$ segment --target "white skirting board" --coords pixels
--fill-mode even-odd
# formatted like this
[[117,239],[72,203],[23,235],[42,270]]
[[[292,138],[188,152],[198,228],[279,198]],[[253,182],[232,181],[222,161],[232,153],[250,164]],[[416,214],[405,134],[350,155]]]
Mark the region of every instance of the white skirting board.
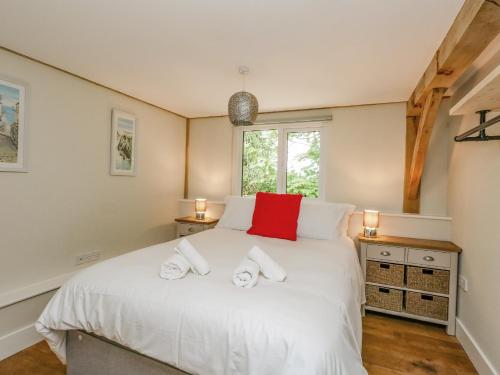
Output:
[[457,318],[456,337],[460,342],[476,369],[480,375],[500,375],[499,373],[493,366],[487,357],[461,321]]
[[39,342],[43,339],[36,331],[33,323],[8,334],[4,336],[0,337],[0,361],[17,353]]

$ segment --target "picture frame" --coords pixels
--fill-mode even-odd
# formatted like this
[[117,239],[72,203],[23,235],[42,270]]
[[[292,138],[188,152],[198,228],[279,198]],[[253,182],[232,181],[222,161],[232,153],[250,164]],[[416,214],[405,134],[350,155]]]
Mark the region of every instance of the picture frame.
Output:
[[0,78],[0,172],[27,172],[26,164],[26,89],[23,85]]
[[110,174],[120,176],[136,176],[136,165],[135,161],[136,157],[136,117],[133,115],[119,110],[113,109],[112,114],[111,143]]

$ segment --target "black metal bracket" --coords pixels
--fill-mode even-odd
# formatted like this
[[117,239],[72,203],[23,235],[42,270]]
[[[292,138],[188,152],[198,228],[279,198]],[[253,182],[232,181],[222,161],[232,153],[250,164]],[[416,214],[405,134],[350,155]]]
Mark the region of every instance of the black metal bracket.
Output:
[[[455,137],[454,139],[456,142],[473,141],[481,141],[500,140],[500,135],[490,136],[487,135],[485,130],[486,128],[495,124],[500,121],[500,115],[497,116],[487,121],[486,120],[486,114],[490,110],[482,110],[477,112],[480,116],[480,125],[462,134]],[[471,137],[470,135],[475,133],[479,131],[479,136]]]

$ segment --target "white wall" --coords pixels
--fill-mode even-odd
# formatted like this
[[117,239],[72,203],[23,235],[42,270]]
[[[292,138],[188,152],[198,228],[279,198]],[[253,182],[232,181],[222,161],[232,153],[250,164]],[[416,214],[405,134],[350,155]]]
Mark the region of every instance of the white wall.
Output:
[[[2,199],[0,221],[1,234],[0,293],[74,270],[75,255],[101,249],[106,257],[170,238],[174,232],[170,226],[176,213],[176,201],[183,193],[185,119],[7,52],[0,51],[0,74],[24,81],[28,87],[28,128],[29,173],[0,172]],[[109,176],[111,108],[118,108],[136,115],[138,120],[137,137],[137,177]]]
[[[273,119],[331,114],[334,120],[327,124],[322,146],[326,148],[326,199],[330,201],[350,202],[356,205],[358,209],[373,208],[388,212],[402,212],[404,173],[405,117],[406,103],[386,104],[335,108],[319,110],[286,112],[260,115],[259,119]],[[189,155],[189,197],[203,196],[211,200],[222,200],[224,196],[231,193],[231,186],[233,158],[232,145],[233,129],[226,116],[191,120]],[[446,202],[447,160],[446,110],[442,113],[430,145],[426,168],[423,178],[421,200],[422,214],[446,216],[447,212]]]
[[[5,79],[11,78],[26,83],[28,95],[27,119],[29,128],[26,147],[29,152],[28,173],[0,172],[0,303],[15,290],[31,290],[44,281],[76,270],[75,255],[101,249],[105,258],[148,245],[172,239],[176,233],[173,219],[177,213],[177,200],[183,196],[184,169],[185,119],[138,101],[5,51],[0,50],[0,76]],[[113,107],[137,115],[137,177],[109,176],[111,111]],[[2,325],[0,335],[9,330]]]
[[333,120],[327,128],[325,141],[326,151],[326,199],[330,201],[351,202],[359,208],[372,208],[384,211],[397,212],[402,212],[404,168],[405,105],[401,103],[376,106],[364,106],[333,109]]
[[[469,283],[469,292],[460,291],[458,310],[458,317],[500,373],[500,324],[498,318],[500,314],[500,274],[499,270],[500,262],[500,141],[474,142],[453,143],[450,147],[450,159],[449,200],[450,214],[453,218],[452,240],[464,249],[461,259],[460,274],[466,277]],[[450,127],[450,139],[476,125],[479,119],[476,114],[454,118]],[[487,129],[490,134],[500,134],[500,126]]]
[[199,196],[204,197],[210,200],[222,200],[224,196],[231,194],[232,158],[232,136],[233,138],[232,126],[226,117],[213,117],[215,118],[194,119],[190,120],[189,143],[189,157],[188,162],[189,167],[188,178],[189,196],[195,198]]
[[449,139],[448,124],[450,120],[448,114],[450,106],[450,100],[446,99],[442,101],[435,123],[431,137],[421,182],[420,207],[420,213],[426,215],[433,215],[440,216],[449,214],[447,205],[448,173],[448,153]]
[[[460,265],[460,274],[467,278],[469,286],[468,292],[459,291],[458,313],[459,327],[463,327],[466,331],[461,338],[468,353],[481,374],[500,374],[500,289],[500,145],[500,141],[453,143],[453,137],[477,125],[480,118],[475,113],[464,116],[452,116],[449,128],[449,177],[448,190],[449,212],[453,219],[452,240],[463,248]],[[476,73],[452,99],[456,103],[464,93],[500,63],[500,51],[494,60]],[[489,135],[500,135],[500,124],[486,129]],[[500,113],[489,113],[487,119],[491,118]]]

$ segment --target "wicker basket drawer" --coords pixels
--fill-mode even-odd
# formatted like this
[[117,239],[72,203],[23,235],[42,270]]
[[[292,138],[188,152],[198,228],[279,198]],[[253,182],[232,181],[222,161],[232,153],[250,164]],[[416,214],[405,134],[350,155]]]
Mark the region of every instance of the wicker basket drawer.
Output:
[[367,305],[370,306],[381,308],[393,311],[401,312],[403,303],[403,291],[394,289],[381,287],[367,284],[366,287],[366,293]]
[[385,263],[374,261],[366,261],[366,281],[369,282],[384,284],[393,286],[402,287],[404,283],[404,265],[396,264]]
[[421,293],[408,291],[406,294],[406,312],[417,315],[446,321],[448,318],[448,298],[446,297],[435,296]]
[[411,266],[407,266],[407,284],[408,288],[432,292],[447,294],[449,291],[450,271],[425,268]]

